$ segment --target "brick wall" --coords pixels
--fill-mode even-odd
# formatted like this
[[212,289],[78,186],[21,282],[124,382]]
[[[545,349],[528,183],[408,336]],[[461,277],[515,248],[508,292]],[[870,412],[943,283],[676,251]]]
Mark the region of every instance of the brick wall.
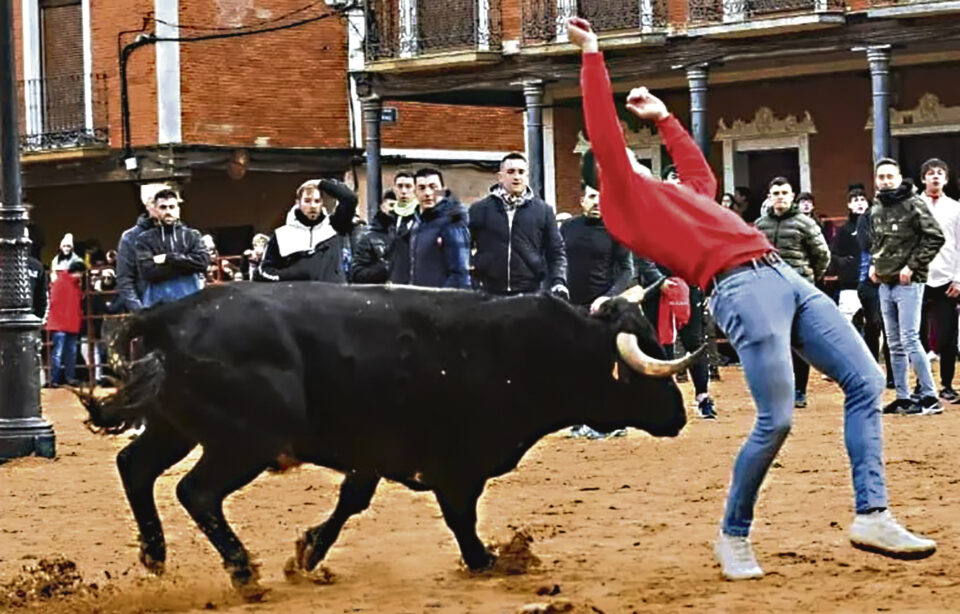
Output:
[[501,18],[502,40],[519,40],[522,36],[522,0],[500,0],[501,10]]
[[524,125],[522,109],[468,106],[438,105],[404,102],[386,102],[385,106],[398,108],[398,122],[394,124],[383,124],[382,129],[383,146],[393,148],[488,150],[497,151],[524,150]]

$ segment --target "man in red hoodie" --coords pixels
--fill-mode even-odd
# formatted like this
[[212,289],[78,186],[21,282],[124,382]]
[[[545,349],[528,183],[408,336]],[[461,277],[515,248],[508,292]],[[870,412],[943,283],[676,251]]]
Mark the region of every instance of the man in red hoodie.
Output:
[[714,202],[717,181],[698,147],[663,102],[642,87],[630,91],[626,107],[639,118],[654,122],[682,179],[682,187],[656,181],[634,170],[615,109],[611,84],[595,34],[587,21],[576,17],[568,22],[568,39],[583,50],[581,80],[586,127],[596,161],[607,227],[613,236],[637,254],[667,267],[676,275],[711,292],[710,308],[740,357],[745,377],[756,403],[757,419],[735,462],[729,495],[715,551],[726,579],[745,579],[763,576],[748,537],[760,485],[790,429],[794,402],[791,345],[810,363],[842,385],[845,395],[845,441],[852,468],[856,513],[849,535],[854,546],[898,558],[922,558],[935,552],[936,542],[913,535],[900,526],[888,511],[882,454],[880,396],[884,387],[883,375],[856,331],[832,301],[783,262],[762,233]]
[[77,385],[75,373],[77,344],[82,325],[82,289],[81,285],[85,266],[81,259],[69,263],[66,274],[60,273],[52,283],[50,289],[49,313],[45,329],[51,333],[52,348],[50,356],[51,368],[50,381],[52,388],[65,383],[72,385]]

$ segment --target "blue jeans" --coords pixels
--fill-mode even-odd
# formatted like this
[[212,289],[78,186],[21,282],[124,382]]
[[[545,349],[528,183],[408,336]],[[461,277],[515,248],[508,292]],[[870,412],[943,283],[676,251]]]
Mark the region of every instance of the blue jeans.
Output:
[[893,375],[898,399],[908,399],[910,395],[908,379],[908,360],[915,370],[923,396],[936,396],[935,386],[929,362],[921,344],[919,335],[924,284],[912,283],[904,285],[879,284],[879,297],[885,332],[890,350]]
[[739,355],[745,376],[757,408],[756,421],[736,460],[722,526],[723,533],[734,536],[748,536],[753,517],[753,510],[761,483],[790,430],[794,403],[794,381],[791,347],[809,363],[839,383],[845,393],[844,424],[845,443],[851,464],[857,513],[887,507],[887,499],[883,465],[880,399],[884,386],[884,378],[861,337],[832,300],[801,277],[788,265],[780,263],[773,266],[761,265],[735,274],[721,281],[710,297],[710,307],[718,323]]
[[76,379],[75,372],[78,334],[62,332],[53,332],[51,336],[52,340],[51,363],[51,384],[62,384],[66,381],[72,381]]

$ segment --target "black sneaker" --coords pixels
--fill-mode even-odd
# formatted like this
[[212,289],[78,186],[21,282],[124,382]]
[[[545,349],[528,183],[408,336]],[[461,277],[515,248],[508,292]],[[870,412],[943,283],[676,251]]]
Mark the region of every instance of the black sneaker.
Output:
[[923,397],[917,405],[920,409],[922,414],[927,415],[931,415],[938,414],[943,412],[943,408],[936,396],[932,396]]
[[892,379],[888,379],[886,383],[886,389],[893,390],[896,388],[895,383]]
[[901,414],[901,409],[910,406],[914,403],[909,399],[897,399],[883,407],[882,413],[887,414]]
[[698,410],[700,418],[707,419],[716,419],[717,415],[714,403],[710,397],[705,397],[698,402]]
[[939,394],[939,398],[944,401],[951,402],[956,402],[960,399],[960,395],[956,391],[951,388],[943,388]]
[[911,400],[903,400],[900,407],[896,412],[898,415],[918,415],[923,413],[923,408],[915,402]]
[[807,399],[806,394],[799,391],[795,391],[795,397],[794,408],[807,408]]

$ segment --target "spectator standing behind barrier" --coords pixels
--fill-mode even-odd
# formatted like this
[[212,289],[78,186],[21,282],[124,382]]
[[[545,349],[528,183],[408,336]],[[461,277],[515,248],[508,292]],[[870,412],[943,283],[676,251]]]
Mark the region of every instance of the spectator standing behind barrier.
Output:
[[410,230],[410,281],[412,285],[428,287],[469,289],[471,285],[469,268],[470,252],[470,234],[468,228],[467,212],[461,203],[446,189],[441,171],[435,168],[425,167],[417,171],[415,178],[417,195],[421,210],[419,219]]
[[253,238],[251,242],[251,247],[243,252],[244,262],[243,269],[244,279],[249,280],[253,280],[257,279],[260,265],[270,240],[268,235],[261,233],[257,233]]
[[69,266],[74,262],[82,262],[81,258],[74,252],[74,245],[73,234],[68,232],[62,238],[57,255],[53,258],[50,269],[51,281],[54,281],[60,272],[68,270]]
[[[295,203],[288,213],[285,225],[276,229],[268,244],[260,269],[259,279],[266,281],[322,281],[336,283],[347,283],[349,273],[349,259],[344,255],[349,254],[351,237],[355,225],[354,221],[358,200],[355,194],[343,183],[330,179],[305,181],[297,190]],[[325,194],[337,200],[332,215],[327,215],[323,206],[323,198]]]
[[[886,406],[884,412],[910,415],[939,413],[943,410],[937,398],[929,362],[919,339],[922,297],[930,263],[944,244],[943,232],[923,199],[913,193],[912,185],[904,181],[898,163],[891,158],[883,158],[875,165],[876,198],[870,210],[871,262],[869,273],[870,279],[879,284],[879,299],[891,355],[897,399]],[[908,360],[917,374],[921,397],[916,402],[911,398],[908,382]]]
[[62,384],[77,385],[76,369],[77,344],[82,325],[83,316],[82,305],[82,281],[85,265],[81,260],[77,259],[52,282],[50,292],[50,310],[45,329],[51,333],[52,346],[50,355],[51,371],[50,387],[55,387]]
[[139,235],[136,246],[139,271],[145,283],[142,302],[145,307],[175,301],[197,291],[203,287],[203,275],[209,263],[209,254],[204,246],[199,232],[184,225],[181,220],[181,197],[175,190],[167,189],[157,193],[154,199],[157,224]]
[[[770,206],[767,214],[757,220],[755,225],[778,251],[783,260],[793,268],[801,277],[814,284],[820,281],[825,274],[830,264],[830,252],[819,226],[813,218],[800,213],[798,205],[794,201],[794,191],[788,180],[782,177],[776,177],[769,183],[769,194]],[[803,350],[803,346],[797,346],[793,353],[793,366],[795,381],[795,407],[802,408],[807,406],[806,394],[810,366],[800,355]]]
[[140,215],[134,225],[122,233],[116,252],[117,293],[125,310],[132,313],[143,309],[142,299],[145,283],[141,276],[138,268],[136,247],[139,236],[144,232],[156,225],[156,217],[154,207],[154,201],[156,194],[162,190],[172,189],[171,185],[163,183],[153,183],[140,186],[141,201],[145,209],[144,213]]
[[[396,217],[393,212],[397,201],[394,190],[388,190],[382,197],[380,206],[373,220],[358,241],[351,267],[351,283],[380,284],[386,283],[390,278],[393,267],[391,259],[396,239]],[[405,276],[409,276],[409,265]]]
[[960,395],[954,389],[952,383],[956,368],[958,336],[958,319],[957,310],[960,293],[960,203],[944,194],[943,190],[947,185],[949,170],[945,162],[935,158],[926,161],[921,168],[921,179],[925,187],[921,197],[937,221],[943,233],[945,242],[929,265],[929,272],[923,299],[924,308],[921,323],[921,341],[926,340],[927,323],[932,321],[936,331],[937,344],[934,350],[940,355],[940,372],[941,388],[939,394],[940,399],[950,402],[960,401]]
[[528,187],[528,165],[525,157],[519,153],[510,153],[501,160],[498,176],[499,183],[491,187],[489,196],[470,206],[470,232],[476,251],[474,257],[474,274],[479,288],[494,294],[512,294],[536,292],[545,289],[558,296],[569,298],[567,286],[567,265],[564,244],[556,223],[553,210]]

